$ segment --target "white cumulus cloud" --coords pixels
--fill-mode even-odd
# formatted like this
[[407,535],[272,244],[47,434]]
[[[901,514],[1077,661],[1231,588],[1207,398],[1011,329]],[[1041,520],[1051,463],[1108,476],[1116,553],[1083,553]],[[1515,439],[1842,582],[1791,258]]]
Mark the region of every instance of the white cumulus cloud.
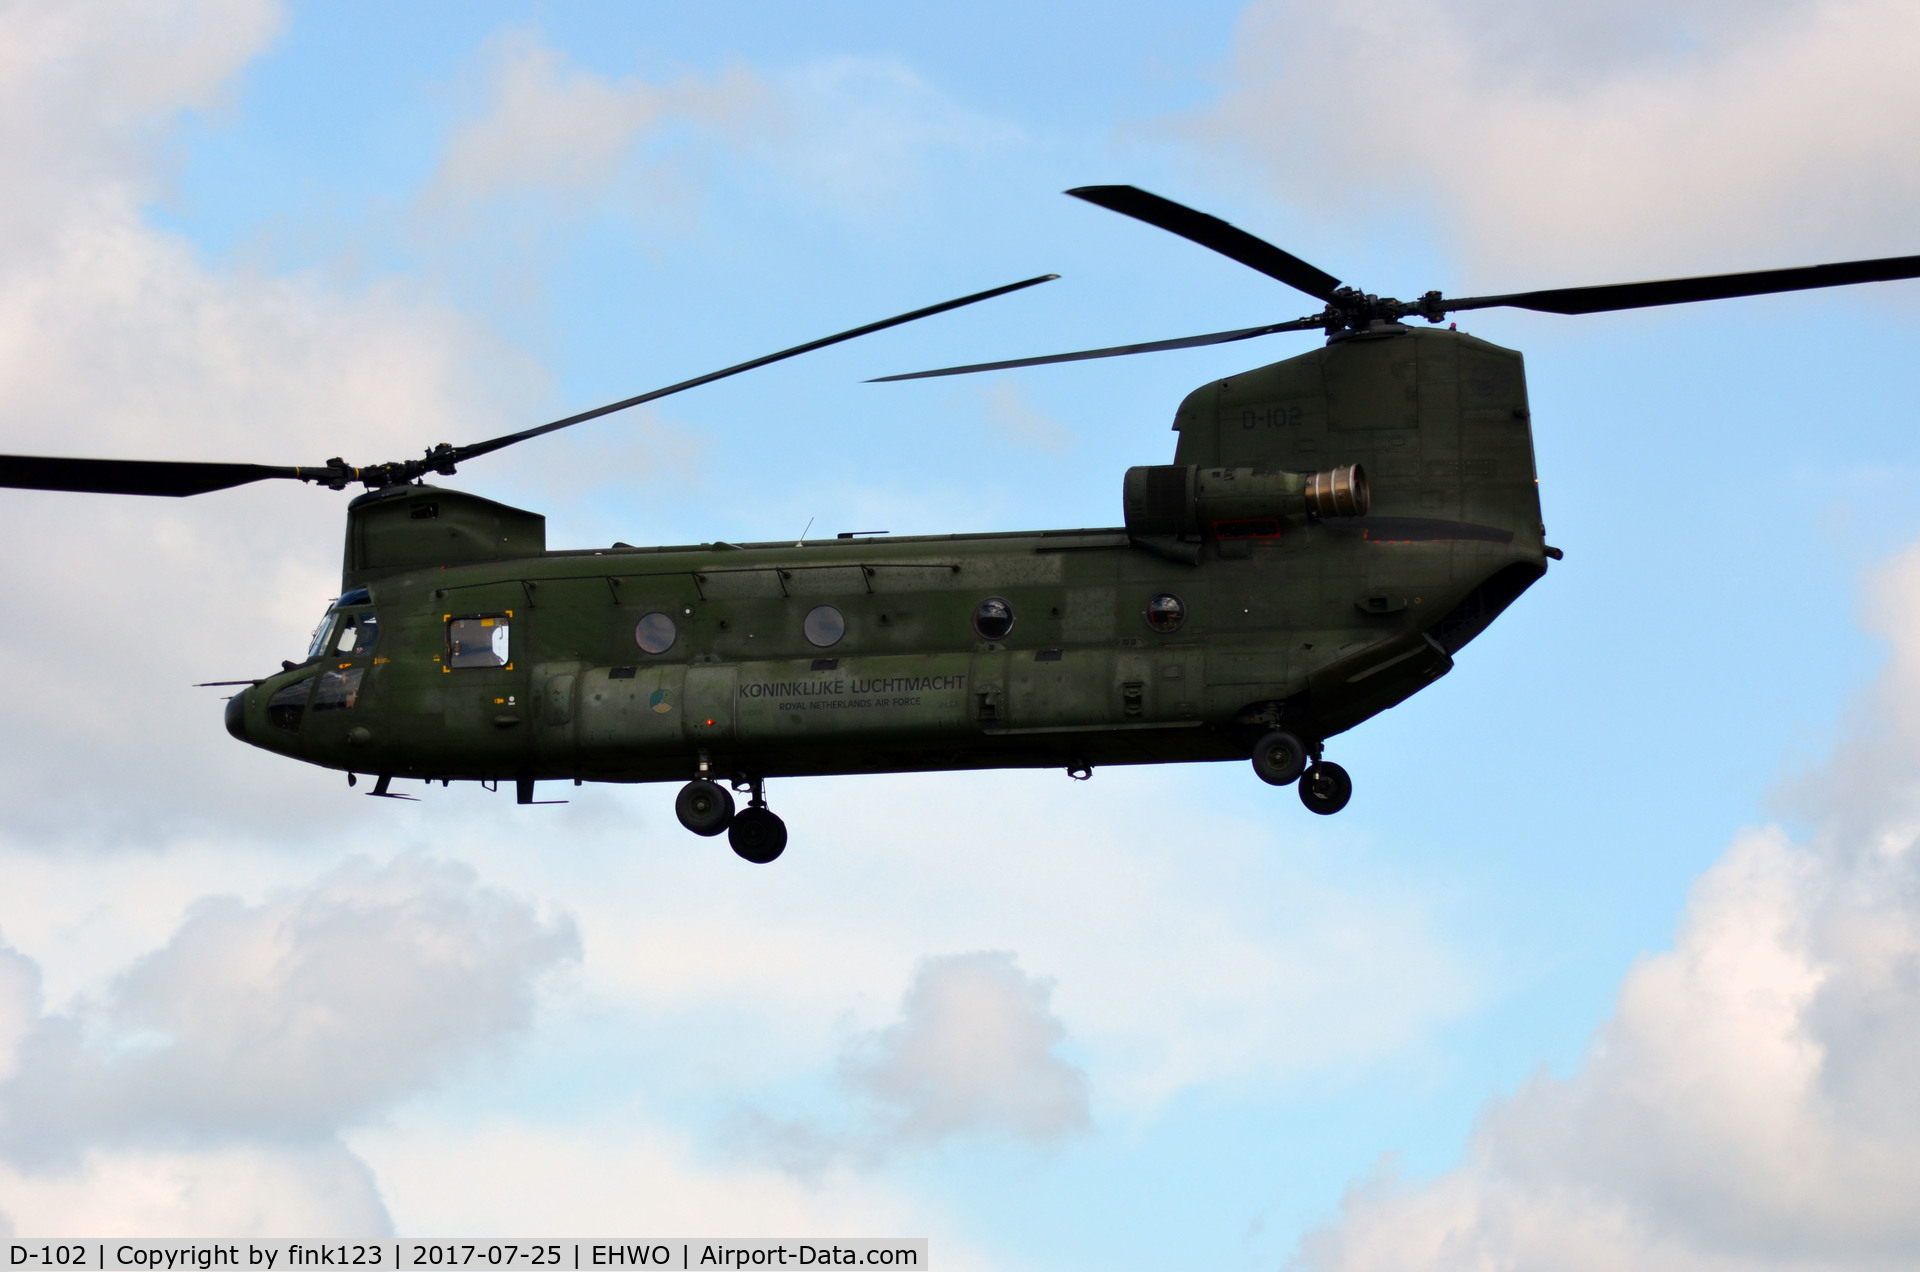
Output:
[[[337,454],[359,464],[402,458],[439,440],[464,440],[523,423],[535,374],[447,306],[398,282],[344,290],[315,273],[274,276],[209,263],[184,239],[153,227],[144,209],[168,189],[169,141],[184,112],[217,106],[234,77],[279,28],[280,8],[254,0],[99,3],[0,9],[0,158],[10,176],[0,207],[0,452],[313,465]],[[0,829],[18,839],[169,838],[253,814],[280,833],[302,827],[285,816],[285,795],[304,779],[257,765],[219,729],[220,695],[191,684],[261,674],[292,653],[337,585],[342,495],[278,481],[186,500],[0,491],[0,532],[14,548],[0,562],[12,617],[0,627],[0,659],[15,669],[0,726],[22,740],[0,778]]]
[[303,1231],[366,1230],[361,1218],[384,1215],[369,1170],[339,1145],[339,1133],[378,1117],[406,1097],[434,1087],[532,1025],[540,991],[552,973],[579,960],[581,944],[571,919],[543,917],[527,902],[482,885],[468,867],[406,856],[384,866],[351,859],[308,887],[283,890],[256,904],[217,896],[196,903],[171,938],[68,1011],[41,1013],[35,968],[14,950],[0,950],[0,1044],[11,1056],[11,1073],[0,1084],[0,1208],[23,1230],[87,1230],[215,1231],[236,1226],[256,1233],[289,1224]]
[[1352,1191],[1337,1222],[1305,1242],[1300,1264],[1317,1272],[1370,1272],[1374,1269],[1639,1268],[1672,1272],[1897,1269],[1920,1264],[1920,1101],[1911,1076],[1920,1070],[1920,667],[1920,547],[1891,564],[1872,591],[1885,599],[1874,619],[1894,653],[1830,771],[1798,796],[1817,821],[1805,843],[1775,828],[1744,833],[1696,887],[1673,950],[1643,959],[1624,980],[1614,1012],[1571,1077],[1539,1076],[1486,1110],[1462,1166],[1424,1185],[1382,1177]]
[[917,966],[895,1022],[846,1040],[838,1062],[839,1086],[849,1101],[832,1117],[783,1119],[752,1111],[743,1120],[744,1142],[751,1155],[772,1160],[794,1175],[816,1181],[831,1169],[874,1167],[901,1152],[928,1148],[963,1137],[1046,1146],[1087,1130],[1091,1123],[1088,1076],[1059,1053],[1068,1031],[1051,1007],[1052,982],[1024,973],[1012,952],[980,952],[924,958]]
[[0,1233],[12,1222],[19,1236],[70,1237],[80,1232],[105,1237],[260,1237],[368,1235],[390,1232],[393,1226],[371,1171],[359,1157],[334,1142],[300,1146],[229,1146],[199,1149],[92,1151],[74,1169],[57,1173],[26,1172],[0,1161],[0,1205],[11,1215],[0,1215]]
[[1056,1053],[1066,1038],[1065,1026],[1051,1009],[1051,984],[1023,973],[1011,953],[987,952],[924,959],[905,996],[900,1021],[863,1039],[842,1063],[846,1081],[881,1110],[887,1136],[896,1141],[930,1143],[967,1132],[998,1132],[1038,1142],[1052,1141],[1087,1127],[1089,1119],[1087,1076]]
[[744,127],[763,127],[779,116],[764,82],[746,67],[730,67],[708,80],[691,75],[661,86],[635,76],[613,78],[574,64],[564,53],[539,43],[522,31],[495,41],[483,110],[457,128],[449,140],[430,195],[477,199],[523,191],[578,192],[603,187],[620,171],[636,144],[673,125],[691,125],[725,134]]
[[1920,158],[1910,141],[1920,118],[1920,12],[1898,0],[1770,0],[1760,5],[1688,0],[1673,4],[1543,5],[1511,0],[1392,6],[1270,0],[1250,7],[1239,28],[1226,93],[1198,122],[1198,134],[1255,168],[1278,197],[1330,214],[1365,215],[1384,209],[1437,220],[1489,286],[1598,282],[1668,270],[1691,272],[1813,263],[1840,254],[1894,255],[1914,251],[1910,210],[1920,192]]
[[489,52],[477,109],[454,130],[422,203],[434,215],[532,197],[545,221],[600,198],[656,213],[688,198],[713,155],[745,161],[772,175],[771,186],[790,195],[858,215],[903,196],[933,154],[986,150],[1018,135],[1008,125],[970,113],[894,59],[838,57],[771,74],[742,64],[655,81],[636,74],[612,75],[587,67],[522,31],[496,39]]

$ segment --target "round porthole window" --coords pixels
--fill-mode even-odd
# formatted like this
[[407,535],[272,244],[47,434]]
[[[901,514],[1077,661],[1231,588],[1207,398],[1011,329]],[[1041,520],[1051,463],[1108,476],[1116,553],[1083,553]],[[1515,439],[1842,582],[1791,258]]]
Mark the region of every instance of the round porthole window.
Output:
[[1185,606],[1179,597],[1170,593],[1156,594],[1148,603],[1146,610],[1146,621],[1153,630],[1162,633],[1171,633],[1179,629],[1185,618]]
[[982,601],[976,609],[973,619],[974,630],[985,640],[996,641],[1006,638],[1014,626],[1015,616],[1010,603],[1003,599],[995,597]]
[[803,634],[812,645],[822,648],[831,647],[840,641],[845,634],[846,626],[844,617],[838,609],[830,605],[820,605],[809,611],[803,621]]
[[644,652],[657,655],[667,652],[675,643],[677,636],[676,625],[668,615],[658,612],[645,614],[635,627],[635,642]]

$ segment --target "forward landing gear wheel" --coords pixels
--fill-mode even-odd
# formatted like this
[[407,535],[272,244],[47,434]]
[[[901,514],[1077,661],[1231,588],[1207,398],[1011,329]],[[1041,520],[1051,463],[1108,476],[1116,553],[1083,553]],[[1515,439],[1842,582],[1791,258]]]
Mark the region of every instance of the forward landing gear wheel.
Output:
[[769,864],[781,855],[787,843],[787,830],[782,819],[764,806],[752,806],[735,815],[728,829],[729,842],[736,854],[746,860],[758,864]]
[[1330,815],[1341,811],[1349,802],[1352,792],[1352,781],[1345,769],[1336,763],[1322,760],[1313,764],[1300,779],[1298,790],[1303,805],[1311,812],[1322,815]]
[[1305,745],[1297,736],[1284,730],[1274,730],[1263,736],[1255,746],[1252,757],[1252,764],[1258,776],[1267,783],[1278,786],[1289,785],[1299,778],[1306,767],[1308,757]]
[[723,787],[709,780],[695,779],[682,788],[676,799],[675,814],[686,829],[698,835],[711,837],[724,832],[735,818],[735,804],[731,794]]

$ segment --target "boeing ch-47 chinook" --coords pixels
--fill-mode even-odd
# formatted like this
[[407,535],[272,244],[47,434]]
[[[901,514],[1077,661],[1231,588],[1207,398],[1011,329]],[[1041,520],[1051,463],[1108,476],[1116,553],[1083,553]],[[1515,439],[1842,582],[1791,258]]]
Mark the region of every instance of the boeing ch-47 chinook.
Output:
[[1076,530],[548,551],[542,516],[422,480],[509,445],[801,353],[1047,281],[1045,276],[915,311],[514,434],[364,469],[335,459],[314,467],[0,456],[0,487],[189,496],[277,477],[368,491],[349,503],[342,582],[305,656],[229,698],[225,725],[238,740],[375,781],[371,794],[388,795],[394,779],[511,781],[528,804],[538,781],[685,781],[675,807],[688,830],[727,835],[739,856],[766,863],[782,853],[787,830],[763,798],[769,777],[1055,765],[1083,778],[1097,765],[1250,759],[1260,779],[1297,788],[1307,809],[1330,815],[1349,801],[1349,775],[1323,755],[1325,742],[1447,674],[1457,653],[1560,558],[1544,540],[1521,355],[1450,329],[1412,329],[1403,320],[1500,306],[1579,314],[1920,276],[1920,257],[1457,299],[1431,291],[1408,303],[1364,293],[1234,226],[1129,186],[1102,186],[1068,193],[1183,236],[1307,293],[1324,307],[1301,319],[1180,339],[886,377],[908,379],[1226,343],[1287,331],[1323,331],[1325,347],[1199,387],[1178,406],[1174,462],[1125,472],[1122,526]]

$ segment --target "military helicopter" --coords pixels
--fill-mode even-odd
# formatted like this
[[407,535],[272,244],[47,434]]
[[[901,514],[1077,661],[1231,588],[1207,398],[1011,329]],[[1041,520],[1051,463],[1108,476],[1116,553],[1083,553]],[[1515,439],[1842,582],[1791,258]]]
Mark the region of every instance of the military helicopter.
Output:
[[1500,306],[1574,315],[1920,276],[1920,256],[1712,276],[1452,299],[1430,290],[1409,303],[1364,292],[1228,223],[1131,186],[1091,186],[1066,193],[1194,241],[1307,294],[1323,308],[1300,319],[1197,336],[882,377],[905,380],[1229,343],[1285,332],[1322,332],[1322,348],[1200,386],[1177,407],[1174,462],[1126,470],[1122,526],[1040,531],[547,550],[543,516],[423,480],[514,444],[796,355],[1047,282],[1048,274],[896,316],[516,433],[369,467],[0,456],[0,487],[185,497],[275,478],[367,490],[348,505],[342,581],[303,658],[239,687],[224,715],[237,740],[375,781],[369,794],[399,799],[394,780],[514,782],[519,803],[536,803],[537,781],[685,782],[675,802],[680,822],[760,864],[781,856],[788,831],[764,799],[768,779],[803,775],[1056,766],[1083,780],[1099,765],[1248,759],[1263,782],[1295,786],[1307,810],[1331,815],[1349,803],[1351,778],[1324,754],[1326,742],[1447,674],[1456,655],[1562,556],[1544,541],[1522,355],[1439,325],[1448,314]]

